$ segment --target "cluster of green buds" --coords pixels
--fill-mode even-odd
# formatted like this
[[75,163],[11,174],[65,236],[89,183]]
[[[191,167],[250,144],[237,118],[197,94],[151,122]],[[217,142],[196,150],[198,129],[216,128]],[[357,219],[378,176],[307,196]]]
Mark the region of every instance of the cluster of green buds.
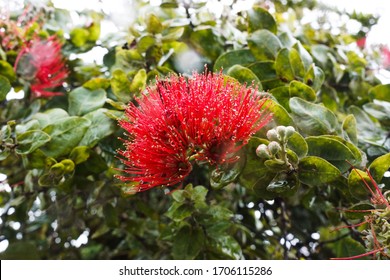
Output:
[[256,152],[257,156],[264,160],[264,164],[275,176],[268,186],[267,190],[280,193],[290,190],[299,184],[299,182],[294,173],[298,160],[297,156],[292,151],[287,148],[287,144],[290,138],[294,135],[295,131],[294,127],[290,126],[279,126],[270,130],[266,134],[269,141],[268,144],[261,144],[257,147]]
[[256,152],[257,156],[261,158],[268,159],[277,159],[281,160],[285,163],[289,161],[287,159],[286,146],[289,138],[293,135],[295,131],[294,127],[290,126],[284,127],[286,126],[279,126],[274,129],[269,130],[267,133],[267,137],[270,141],[268,145],[262,144],[257,147]]

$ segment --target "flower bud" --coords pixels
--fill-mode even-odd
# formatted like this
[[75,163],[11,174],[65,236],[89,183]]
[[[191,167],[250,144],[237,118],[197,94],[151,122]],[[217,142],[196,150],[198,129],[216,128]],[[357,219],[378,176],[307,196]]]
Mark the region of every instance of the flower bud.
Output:
[[273,141],[269,143],[268,148],[268,149],[272,156],[276,155],[277,153],[281,151],[281,147],[279,143],[274,141]]
[[285,141],[286,139],[286,127],[284,126],[278,126],[277,128],[276,126],[276,131],[280,138],[280,140]]
[[294,127],[290,126],[287,126],[286,129],[286,140],[290,138],[294,133],[295,131]]
[[278,134],[275,129],[272,129],[268,131],[267,134],[267,138],[271,141],[278,141],[280,140],[278,136]]
[[263,144],[262,144],[258,146],[256,150],[256,155],[261,158],[270,159],[271,157],[270,153],[269,153],[267,145]]

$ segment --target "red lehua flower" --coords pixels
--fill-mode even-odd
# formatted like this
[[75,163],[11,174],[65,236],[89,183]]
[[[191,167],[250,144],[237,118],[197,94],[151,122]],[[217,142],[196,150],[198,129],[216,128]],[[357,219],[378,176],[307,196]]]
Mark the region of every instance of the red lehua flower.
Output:
[[57,95],[61,95],[61,93],[50,91],[52,89],[62,85],[68,74],[61,52],[61,43],[53,36],[46,39],[35,39],[26,44],[19,53],[15,63],[15,68],[23,78],[30,81],[31,85],[31,90],[34,97],[43,97],[45,98]]
[[139,108],[132,104],[126,110],[127,120],[123,120],[119,123],[129,134],[130,139],[125,142],[126,150],[119,153],[124,157],[123,161],[127,167],[125,171],[130,177],[118,177],[124,181],[138,182],[138,191],[149,189],[156,186],[172,186],[183,181],[192,169],[191,159],[212,164],[221,164],[238,160],[234,155],[242,146],[246,144],[250,137],[270,120],[270,115],[263,110],[266,100],[256,93],[256,89],[240,85],[234,81],[226,79],[220,74],[195,74],[187,80],[183,77],[172,76],[166,81],[158,81],[155,87],[148,88],[149,95],[145,95],[142,100],[138,100]]

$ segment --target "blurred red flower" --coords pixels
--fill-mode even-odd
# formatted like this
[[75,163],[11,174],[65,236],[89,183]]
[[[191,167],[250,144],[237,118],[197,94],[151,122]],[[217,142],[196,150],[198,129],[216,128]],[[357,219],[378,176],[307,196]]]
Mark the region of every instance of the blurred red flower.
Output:
[[204,73],[206,74],[195,74],[188,79],[183,77],[171,76],[167,81],[157,81],[156,85],[147,89],[148,95],[144,95],[142,99],[138,100],[139,106],[131,104],[126,111],[127,119],[120,121],[120,125],[128,132],[128,138],[125,142],[126,150],[120,152],[126,167],[125,171],[131,177],[119,176],[125,182],[137,182],[136,191],[142,191],[157,186],[172,186],[182,182],[192,169],[191,161],[204,162],[214,165],[219,165],[237,160],[236,153],[242,146],[246,144],[252,135],[269,122],[271,116],[264,108],[267,99],[261,97],[253,87],[246,87],[220,74]]
[[17,56],[15,64],[15,69],[22,78],[30,82],[30,86],[33,98],[41,97],[46,98],[57,95],[61,95],[60,91],[59,93],[51,90],[62,85],[68,74],[61,51],[62,46],[56,37],[52,36],[46,39],[36,38],[26,43]]

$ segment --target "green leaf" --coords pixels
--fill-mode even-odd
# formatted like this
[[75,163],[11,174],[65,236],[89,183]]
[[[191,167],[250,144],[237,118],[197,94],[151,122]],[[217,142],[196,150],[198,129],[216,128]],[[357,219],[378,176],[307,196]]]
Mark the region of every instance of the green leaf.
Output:
[[177,233],[174,238],[174,241],[172,249],[173,258],[175,259],[188,260],[195,259],[202,249],[205,241],[205,237],[202,228],[192,228],[189,226],[183,226]]
[[87,43],[90,33],[87,29],[83,28],[74,28],[70,33],[70,39],[73,45],[77,47],[81,47],[85,45]]
[[313,64],[312,64],[304,77],[304,82],[308,85],[312,87],[316,92],[320,90],[323,83],[325,79],[325,75],[323,71],[318,67]]
[[130,86],[131,84],[127,77],[126,73],[121,70],[117,69],[112,74],[111,83],[111,87],[112,91],[119,101],[126,103],[127,103],[131,100],[132,96],[130,90]]
[[220,56],[217,59],[214,64],[214,72],[220,71],[222,69],[225,74],[230,67],[237,64],[245,66],[256,61],[255,57],[253,55],[249,49],[242,49],[240,50],[235,50],[224,53]]
[[344,120],[342,124],[343,134],[344,138],[348,140],[354,144],[357,145],[358,141],[357,132],[357,127],[356,118],[353,116],[355,115],[349,114]]
[[327,161],[319,157],[313,156],[309,156],[300,160],[298,167],[298,177],[301,182],[308,185],[316,186],[329,183],[338,179],[341,175],[340,171],[334,166]]
[[180,222],[191,216],[193,213],[194,209],[191,205],[187,204],[183,204],[176,203],[172,204],[165,214],[166,216],[176,222]]
[[290,51],[286,48],[282,48],[277,54],[275,62],[275,66],[276,74],[284,81],[289,81],[294,80],[295,76],[293,68],[289,58],[290,54]]
[[211,172],[210,180],[210,184],[214,189],[218,189],[228,185],[236,180],[240,174],[243,168],[244,164],[244,160],[242,160],[242,155],[239,160],[223,168],[219,167],[215,169]]
[[308,151],[308,145],[306,141],[298,132],[294,132],[292,136],[288,139],[287,147],[296,153],[299,158],[305,157],[307,155]]
[[336,257],[350,257],[362,254],[366,252],[365,248],[362,244],[355,240],[350,237],[346,237],[348,238],[343,238],[337,242],[336,243],[334,247],[334,251],[336,255]]
[[343,172],[347,171],[350,166],[348,162],[354,165],[360,163],[361,159],[361,154],[355,146],[355,154],[350,150],[348,146],[343,143],[339,139],[325,136],[311,136],[306,138],[309,150],[308,149],[308,154],[313,156],[317,156],[327,160],[328,161],[339,168]]
[[6,97],[8,93],[11,89],[11,85],[8,79],[1,75],[0,76],[0,102],[6,99]]
[[313,63],[313,59],[310,54],[302,45],[300,41],[298,41],[294,44],[293,48],[297,50],[300,57],[304,66],[305,70],[308,71],[310,67],[311,67]]
[[253,63],[247,67],[260,79],[263,87],[263,90],[271,90],[278,87],[283,86],[284,86],[284,84],[279,78],[276,74],[274,67],[274,62],[272,61],[260,61],[262,62],[257,62]]
[[358,133],[358,139],[371,144],[382,146],[385,141],[385,137],[386,133],[384,129],[382,129],[377,121],[376,122],[371,118],[362,110],[358,107],[353,105],[348,108],[348,112],[354,115],[359,128]]
[[254,6],[252,9],[248,10],[247,14],[248,28],[248,32],[251,33],[261,29],[266,29],[272,32],[272,33],[276,34],[277,31],[277,27],[276,22],[272,15],[266,10],[260,7]]
[[291,98],[292,97],[299,97],[307,101],[310,101],[314,102],[316,100],[316,96],[315,92],[312,88],[301,82],[297,81],[292,81],[289,86],[289,90]]
[[279,125],[288,126],[295,126],[294,122],[290,115],[283,106],[282,106],[275,101],[271,99],[267,101],[267,105],[269,105],[268,109],[272,115],[272,117],[271,121],[267,124],[266,128],[274,127]]
[[350,173],[348,177],[348,187],[351,194],[356,198],[360,200],[368,199],[370,193],[366,186],[365,185],[364,181],[365,182],[370,186],[373,191],[374,189],[373,185],[367,173],[361,170],[354,168]]
[[42,130],[51,136],[50,142],[45,145],[42,149],[46,155],[54,158],[60,156],[65,155],[71,152],[75,146],[77,146],[86,131],[91,124],[91,123],[88,119],[81,117],[75,117],[75,116],[61,119],[55,123],[47,126]]
[[77,146],[79,147],[75,147],[71,152],[69,157],[76,165],[86,161],[89,158],[90,154],[90,148],[86,146]]
[[390,166],[390,153],[388,153],[386,154],[381,156],[377,158],[370,164],[369,169],[372,176],[377,183],[380,183],[383,177],[385,172],[389,170]]
[[373,206],[371,204],[363,202],[360,202],[347,209],[353,211],[345,211],[345,213],[344,214],[347,219],[364,219],[364,217],[369,213],[365,212],[359,212],[359,210],[369,210],[373,209]]
[[290,98],[290,107],[295,122],[299,128],[304,134],[311,135],[335,134],[340,131],[340,127],[338,123],[337,117],[328,109],[326,107],[309,102],[297,97]]
[[153,34],[157,34],[162,32],[163,28],[163,27],[159,19],[156,15],[152,14],[149,14],[148,18],[146,20],[146,27],[148,32]]
[[329,59],[328,54],[330,53],[330,49],[328,46],[324,45],[312,45],[311,47],[311,51],[312,55],[315,59],[320,65],[325,70]]
[[374,100],[374,102],[372,103],[367,103],[363,105],[363,108],[366,112],[380,121],[390,125],[390,102],[384,101]]
[[45,127],[51,124],[53,124],[64,118],[70,117],[69,116],[69,115],[65,110],[58,108],[55,108],[44,111],[45,112],[40,112],[34,115],[33,118],[34,119],[38,121],[40,125],[40,127]]
[[139,53],[143,53],[147,51],[148,49],[154,45],[155,45],[156,41],[154,37],[150,35],[146,35],[142,37],[141,37],[138,42],[137,45],[137,49]]
[[238,260],[243,259],[242,250],[240,245],[233,237],[229,235],[223,234],[212,240],[211,240],[210,244],[214,250],[215,250],[219,253],[220,259],[229,259]]
[[254,73],[249,69],[243,66],[239,65],[234,65],[227,71],[227,75],[231,76],[237,80],[241,83],[248,85],[246,86],[251,86],[252,84],[257,87],[260,92],[262,90],[262,86],[260,81]]
[[91,91],[99,89],[107,89],[110,85],[110,80],[106,78],[102,78],[98,77],[97,78],[93,78],[83,84],[83,87]]
[[218,37],[216,36],[211,28],[206,28],[208,29],[203,29],[197,30],[191,33],[190,38],[191,42],[193,43],[195,48],[198,52],[214,61],[218,58],[223,51],[222,43],[220,42]]
[[257,60],[261,61],[268,60],[275,60],[278,52],[282,47],[281,43],[277,36],[276,36],[271,32],[267,30],[258,30],[249,35],[247,40],[249,48]]
[[1,60],[0,61],[0,75],[1,75],[7,79],[12,83],[13,82],[16,80],[16,74],[14,70],[14,69],[11,64],[10,65],[7,61]]
[[208,189],[202,186],[197,186],[195,187],[194,187],[191,193],[191,200],[195,202],[195,203],[200,202],[204,202],[206,200],[206,196],[208,192]]
[[145,69],[140,69],[136,74],[133,79],[130,85],[130,92],[133,93],[138,93],[142,92],[145,88],[146,87],[147,75]]
[[51,137],[46,133],[40,130],[31,130],[18,135],[16,139],[18,144],[16,151],[18,154],[22,154],[22,155],[31,153],[51,140]]
[[306,73],[304,64],[300,55],[296,49],[293,48],[289,50],[289,60],[295,77],[303,78],[305,76],[305,72]]
[[70,115],[83,115],[90,112],[102,107],[105,103],[106,99],[106,94],[105,90],[101,89],[94,90],[92,91],[87,89],[83,87],[78,87],[70,92],[68,98],[69,106],[68,110]]
[[89,125],[82,138],[79,144],[81,146],[85,146],[92,147],[96,145],[100,140],[115,132],[117,128],[116,124],[112,119],[108,117],[106,113],[111,112],[104,108],[102,108],[95,111],[88,113],[83,117],[89,121]]
[[164,34],[162,38],[162,42],[172,42],[180,39],[184,33],[185,30],[184,27],[172,27],[174,28],[170,28],[167,32],[164,32]]
[[384,85],[378,85],[374,87],[371,88],[368,93],[371,98],[374,99],[381,100],[385,101],[390,102],[390,84],[386,84]]

